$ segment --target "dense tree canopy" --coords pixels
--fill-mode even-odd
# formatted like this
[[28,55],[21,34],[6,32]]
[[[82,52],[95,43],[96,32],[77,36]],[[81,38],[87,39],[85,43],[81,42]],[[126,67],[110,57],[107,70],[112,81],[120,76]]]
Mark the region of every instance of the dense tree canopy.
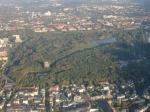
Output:
[[[136,83],[140,78],[147,82],[149,78],[150,74],[148,70],[150,67],[149,61],[150,53],[150,45],[148,41],[149,33],[150,33],[149,24],[144,22],[140,28],[129,30],[122,29],[118,30],[102,31],[73,32],[66,32],[44,33],[45,34],[30,32],[32,31],[25,31],[24,40],[23,44],[16,45],[10,50],[10,54],[9,61],[7,64],[7,68],[4,73],[12,79],[20,84],[29,84],[33,85],[37,84],[44,87],[45,82],[51,83],[54,82],[61,84],[78,83],[87,82],[91,83],[93,82],[98,82],[102,80],[116,81],[120,81],[128,79],[133,79]],[[98,43],[104,39],[102,38],[109,39],[113,37],[117,40],[115,42],[105,43]],[[47,60],[50,64],[50,68],[44,68],[43,62]],[[125,62],[127,66],[122,66],[120,62]]]

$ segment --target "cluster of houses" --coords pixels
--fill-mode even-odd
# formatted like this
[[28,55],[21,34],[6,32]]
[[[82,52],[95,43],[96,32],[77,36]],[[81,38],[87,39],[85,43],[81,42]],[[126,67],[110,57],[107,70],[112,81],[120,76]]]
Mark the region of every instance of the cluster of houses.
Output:
[[42,26],[38,26],[34,28],[31,29],[35,32],[41,32],[39,33],[47,32],[62,31],[64,32],[69,31],[80,31],[95,30],[99,28],[95,28],[93,23],[93,26],[92,24],[90,25],[84,26],[86,25],[72,24],[66,24],[62,23],[60,24],[54,24],[47,26],[49,27]]
[[[45,10],[41,9],[41,11],[27,10],[23,8],[25,7],[19,6],[14,6],[13,9],[14,18],[10,18],[10,20],[6,21],[4,21],[4,17],[0,15],[0,31],[13,31],[26,29],[31,29],[35,32],[41,32],[62,31],[71,31],[82,30],[80,31],[90,30],[105,29],[109,27],[111,28],[115,27],[116,28],[123,28],[121,27],[128,28],[137,26],[138,21],[142,21],[144,20],[139,15],[135,18],[127,16],[126,14],[130,14],[133,10],[134,13],[145,13],[141,7],[136,4],[131,4],[128,6],[122,6],[118,0],[118,5],[114,4],[110,5],[105,5],[107,4],[101,5],[95,4],[91,7],[90,5],[86,4],[82,4],[74,8],[75,7],[64,6],[66,5],[60,4],[55,3],[50,5],[52,6],[43,5],[43,7],[48,10]],[[38,9],[36,10],[40,10],[42,4],[38,3],[36,8]],[[149,16],[144,17],[146,16],[142,15],[144,16],[143,18],[150,18]],[[98,15],[92,15],[93,12]],[[4,7],[9,7],[11,6],[7,5]],[[108,14],[104,13],[106,12],[110,12]],[[31,7],[33,6],[28,6]]]
[[12,35],[13,38],[14,36],[14,42],[10,41],[10,39],[8,38],[0,38],[0,61],[2,61],[6,62],[8,59],[8,50],[11,46],[12,48],[13,43],[21,43],[22,42],[22,38],[21,40],[20,35]]
[[8,57],[7,50],[7,48],[11,46],[10,42],[9,44],[9,39],[7,38],[1,38],[0,41],[0,61],[7,61]]
[[13,92],[13,87],[14,89],[15,85],[14,83],[5,83],[2,90],[0,90],[0,110],[1,112],[4,108],[6,104],[6,103],[10,98]]
[[24,111],[33,112],[45,112],[45,89],[40,89],[37,87],[22,87],[18,89],[17,89],[13,92],[11,97],[9,101],[6,105],[6,111],[11,112],[26,112]]
[[50,95],[49,93],[49,102],[51,106],[51,110],[54,111],[56,109],[57,109],[61,112],[68,112],[85,111],[89,111],[91,108],[90,103],[87,101],[90,101],[90,96],[88,94],[84,94],[84,93],[86,90],[84,86],[78,87],[74,84],[75,85],[66,86],[62,86],[61,89],[58,85],[54,85],[50,86],[49,91]]
[[[83,85],[78,86],[74,84],[67,86],[62,86],[61,89],[58,85],[54,85],[50,86],[49,93],[49,102],[51,106],[50,106],[52,111],[57,110],[57,109],[61,112],[75,112],[79,111],[92,112],[106,112],[106,107],[104,107],[100,105],[97,104],[97,107],[94,106],[90,103],[93,102],[104,100],[107,102],[107,109],[112,111],[113,112],[148,112],[149,108],[150,110],[150,105],[145,98],[138,95],[135,88],[133,81],[128,81],[126,84],[122,85],[112,84],[107,81],[100,82],[100,85],[95,86],[93,85],[88,85],[88,86],[83,84]],[[147,95],[146,97],[147,99],[149,95],[150,97],[150,94],[145,94]]]
[[[0,110],[4,109],[9,112],[26,112],[24,111],[33,112],[45,112],[46,108],[52,112],[54,111],[65,112],[109,112],[111,109],[111,112],[149,112],[150,108],[149,98],[150,96],[149,88],[148,88],[144,91],[143,96],[139,96],[136,91],[135,88],[133,81],[129,81],[125,83],[127,84],[121,85],[109,83],[108,81],[104,81],[97,85],[90,85],[84,84],[80,85],[72,84],[67,86],[65,85],[61,85],[54,84],[50,85],[49,89],[44,89],[46,88],[41,89],[37,87],[24,87],[16,88],[15,84],[9,83],[11,84],[7,83],[4,87],[4,88],[0,93]],[[105,101],[105,103],[100,103],[98,102],[102,102]]]
[[[58,9],[62,11],[56,12],[51,12],[49,11],[45,13],[37,12],[33,12],[28,14],[30,15],[32,21],[30,22],[31,28],[34,32],[46,32],[61,31],[65,32],[66,31],[85,31],[92,30],[105,29],[108,27],[119,27],[117,28],[124,27],[132,27],[135,25],[134,20],[133,18],[121,16],[117,16],[117,14],[113,15],[103,15],[102,18],[100,14],[96,20],[92,20],[93,17],[89,16],[88,15],[88,12],[91,11],[96,11],[94,12],[101,11],[106,11],[104,9],[108,9],[109,6],[104,7],[101,10],[100,7],[102,6],[96,6],[92,7],[82,5],[78,7],[74,9],[75,8],[70,8]],[[76,10],[80,12],[86,12],[87,14],[87,15],[83,16],[78,16],[73,14],[74,10],[75,12]],[[52,20],[51,23],[47,24],[46,26],[44,25],[46,21],[44,19],[48,17],[44,15],[49,15],[47,16]],[[114,12],[117,13],[121,13],[118,11]],[[110,10],[112,7],[109,8],[109,9]],[[99,10],[96,9],[98,8]],[[40,20],[39,18],[40,15]],[[114,11],[114,8],[113,9]]]

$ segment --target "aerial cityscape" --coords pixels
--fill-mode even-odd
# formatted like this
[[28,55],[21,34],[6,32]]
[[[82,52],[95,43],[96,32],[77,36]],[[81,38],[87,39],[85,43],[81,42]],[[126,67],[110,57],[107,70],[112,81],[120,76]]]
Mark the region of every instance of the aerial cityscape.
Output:
[[0,0],[0,112],[150,112],[150,6],[150,0]]

